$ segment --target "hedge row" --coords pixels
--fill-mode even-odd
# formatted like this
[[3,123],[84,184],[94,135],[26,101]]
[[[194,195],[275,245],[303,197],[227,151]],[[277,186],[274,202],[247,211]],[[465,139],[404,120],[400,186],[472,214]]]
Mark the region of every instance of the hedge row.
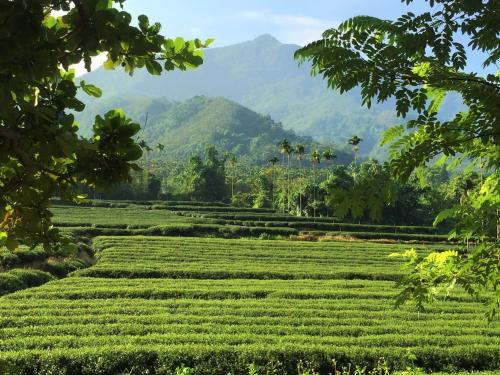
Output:
[[339,232],[307,231],[303,231],[299,233],[306,235],[323,236],[341,236],[350,237],[358,239],[381,240],[387,239],[388,240],[416,241],[435,242],[448,242],[448,235],[437,235],[417,234],[395,233],[362,232],[351,232],[345,231]]
[[[291,342],[278,345],[261,344],[232,346],[226,345],[197,344],[179,345],[145,345],[138,347],[127,345],[112,345],[96,347],[68,348],[55,349],[48,351],[32,350],[20,352],[4,352],[0,354],[0,368],[4,373],[43,374],[147,374],[235,374],[248,375],[251,367],[254,374],[299,374],[299,366],[314,370],[316,374],[327,374],[332,372],[334,359],[339,368],[350,363],[359,363],[368,369],[376,368],[382,357],[393,367],[401,371],[411,364],[428,370],[457,369],[499,369],[500,361],[497,348],[486,345],[467,345],[451,347],[423,347],[407,348],[395,346],[366,348],[360,347],[295,344]],[[176,372],[180,368],[189,367],[192,372]],[[410,351],[417,359],[412,362],[408,355]]]
[[64,228],[76,236],[88,237],[105,236],[131,236],[138,235],[161,236],[198,236],[211,235],[225,237],[225,238],[252,237],[263,235],[276,236],[283,236],[298,235],[298,230],[291,228],[273,227],[269,228],[263,227],[253,227],[211,224],[187,224],[183,225],[162,225],[139,229],[133,229],[94,227],[70,227]]
[[38,270],[28,269],[14,269],[9,271],[0,273],[0,296],[3,295],[27,288],[41,285],[49,281],[55,280],[55,277],[50,274],[50,273]]
[[392,233],[419,234],[434,235],[438,234],[436,228],[412,226],[390,226],[363,224],[341,223],[304,222],[286,221],[252,221],[234,220],[212,219],[204,219],[214,223],[223,224],[253,226],[259,226],[272,227],[277,226],[294,228],[300,230],[314,229],[315,230],[342,231],[356,231],[365,232]]
[[43,249],[39,248],[33,249],[25,248],[21,248],[14,253],[0,248],[0,268],[7,269],[26,264],[30,264],[34,262],[40,262],[45,261],[48,257],[46,253]]
[[114,223],[104,224],[93,224],[89,222],[66,222],[54,221],[54,225],[58,227],[64,228],[69,227],[83,227],[94,228],[117,229],[145,229],[151,227],[151,224],[118,224]]
[[[398,280],[402,273],[401,269],[402,259],[387,256],[394,251],[394,246],[386,246],[378,244],[351,243],[347,246],[342,242],[319,242],[261,241],[249,240],[193,237],[189,238],[169,237],[100,237],[94,240],[94,244],[98,251],[98,264],[77,274],[84,276],[122,278],[174,278],[207,279],[355,279],[382,280]],[[418,249],[419,254],[426,254],[427,250]]]
[[353,231],[368,232],[370,231],[392,233],[425,234],[437,234],[438,229],[434,227],[424,226],[394,226],[388,225],[366,224],[345,223],[341,222],[335,223],[332,218],[320,218],[316,219],[300,217],[267,215],[240,215],[236,214],[232,215],[222,214],[201,214],[200,217],[213,220],[224,220],[226,223],[235,225],[268,226],[289,226],[301,230],[310,229],[340,231]]
[[214,271],[206,270],[175,270],[167,269],[163,270],[159,269],[121,268],[90,267],[74,274],[76,276],[81,276],[101,278],[127,278],[131,279],[142,278],[203,279],[243,279],[266,280],[270,279],[293,280],[303,278],[321,280],[363,280],[386,281],[399,281],[401,276],[394,273],[379,273],[358,271],[338,272],[333,272],[329,274],[321,273],[315,273],[306,275],[306,276],[294,273],[274,271],[228,271],[218,270]]
[[229,207],[230,205],[226,203],[220,202],[189,201],[175,200],[171,201],[157,200],[144,201],[140,200],[122,200],[118,201],[100,200],[88,200],[78,205],[85,205],[97,207],[101,207],[102,204],[109,204],[132,205],[136,205],[149,206],[153,205],[176,206],[197,206],[202,207],[206,206],[217,207]]
[[233,212],[254,213],[272,214],[276,211],[272,209],[258,208],[245,208],[241,207],[217,206],[203,206],[181,205],[153,205],[149,208],[154,209],[159,209],[184,212],[188,212],[192,211],[197,212],[210,212],[229,213]]

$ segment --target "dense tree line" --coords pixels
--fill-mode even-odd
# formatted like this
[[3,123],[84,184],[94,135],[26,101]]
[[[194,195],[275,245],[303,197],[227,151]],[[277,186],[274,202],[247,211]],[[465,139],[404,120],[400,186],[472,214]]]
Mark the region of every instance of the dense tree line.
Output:
[[[311,217],[330,217],[334,220],[365,223],[379,223],[395,225],[432,225],[438,212],[456,205],[468,205],[470,197],[477,189],[483,176],[477,171],[466,170],[450,174],[444,166],[429,168],[422,174],[414,174],[406,182],[396,181],[390,178],[390,171],[386,165],[372,159],[346,164],[337,164],[332,149],[314,149],[308,154],[302,145],[291,145],[280,141],[275,154],[283,153],[282,158],[272,157],[267,165],[260,166],[238,160],[234,155],[219,153],[214,146],[207,147],[203,156],[193,155],[187,160],[169,164],[145,163],[143,171],[135,173],[132,182],[122,184],[107,192],[99,193],[87,189],[81,191],[91,198],[137,200],[170,200],[223,201],[239,207],[270,208],[293,215]],[[443,226],[448,227],[453,221],[448,220]]]

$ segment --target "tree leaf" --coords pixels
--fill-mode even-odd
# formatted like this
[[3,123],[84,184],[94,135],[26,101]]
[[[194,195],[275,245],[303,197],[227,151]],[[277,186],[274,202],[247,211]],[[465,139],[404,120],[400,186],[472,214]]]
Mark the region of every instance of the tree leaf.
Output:
[[102,90],[99,88],[91,84],[88,84],[83,80],[80,81],[80,86],[85,93],[90,96],[97,97],[101,97],[102,95]]
[[162,70],[162,66],[157,61],[148,59],[145,62],[146,67],[149,73],[153,75],[161,75]]

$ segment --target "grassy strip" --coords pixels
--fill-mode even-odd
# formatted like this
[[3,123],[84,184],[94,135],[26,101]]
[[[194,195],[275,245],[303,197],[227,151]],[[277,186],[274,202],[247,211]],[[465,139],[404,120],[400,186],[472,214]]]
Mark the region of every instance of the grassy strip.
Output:
[[448,235],[435,235],[417,234],[395,233],[388,233],[366,232],[334,232],[312,231],[304,231],[300,233],[305,235],[322,236],[326,236],[337,237],[335,236],[351,237],[355,239],[359,239],[374,240],[376,239],[381,240],[385,239],[390,240],[415,241],[438,242],[448,242]]

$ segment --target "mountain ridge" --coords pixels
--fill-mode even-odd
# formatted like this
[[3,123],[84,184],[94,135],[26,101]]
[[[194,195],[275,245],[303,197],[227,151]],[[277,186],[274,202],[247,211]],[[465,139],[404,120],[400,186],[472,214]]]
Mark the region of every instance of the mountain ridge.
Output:
[[[275,120],[283,123],[284,128],[293,130],[301,135],[311,136],[319,141],[343,145],[355,133],[365,140],[361,145],[361,152],[366,154],[371,152],[376,144],[382,131],[395,123],[396,119],[391,104],[375,104],[371,110],[361,107],[361,102],[357,90],[341,95],[330,90],[320,77],[310,77],[310,64],[299,65],[292,57],[298,46],[293,44],[284,44],[269,34],[264,34],[250,41],[206,50],[204,64],[196,70],[185,72],[169,72],[159,77],[151,77],[144,70],[138,70],[132,78],[119,71],[106,71],[102,68],[81,77],[103,89],[103,98],[135,96],[154,97],[165,97],[171,100],[185,100],[198,95],[227,98],[256,112],[271,116]],[[97,107],[92,99],[85,99],[89,111],[95,115]]]
[[[271,157],[279,155],[278,142],[285,138],[289,140],[292,144],[301,143],[305,145],[308,152],[316,146],[312,138],[298,135],[290,130],[283,129],[282,124],[273,120],[269,115],[265,116],[255,112],[235,102],[222,97],[214,97],[198,96],[182,101],[175,101],[167,98],[129,97],[123,98],[108,98],[95,105],[95,109],[125,108],[127,115],[143,125],[138,137],[153,147],[160,142],[164,147],[164,151],[155,150],[148,155],[149,159],[185,160],[195,154],[202,154],[206,146],[214,144],[221,153],[229,152],[250,163],[264,164],[268,162]],[[90,135],[90,118],[83,118],[81,130],[82,135]],[[346,151],[336,150],[339,162],[349,162],[351,157]]]

